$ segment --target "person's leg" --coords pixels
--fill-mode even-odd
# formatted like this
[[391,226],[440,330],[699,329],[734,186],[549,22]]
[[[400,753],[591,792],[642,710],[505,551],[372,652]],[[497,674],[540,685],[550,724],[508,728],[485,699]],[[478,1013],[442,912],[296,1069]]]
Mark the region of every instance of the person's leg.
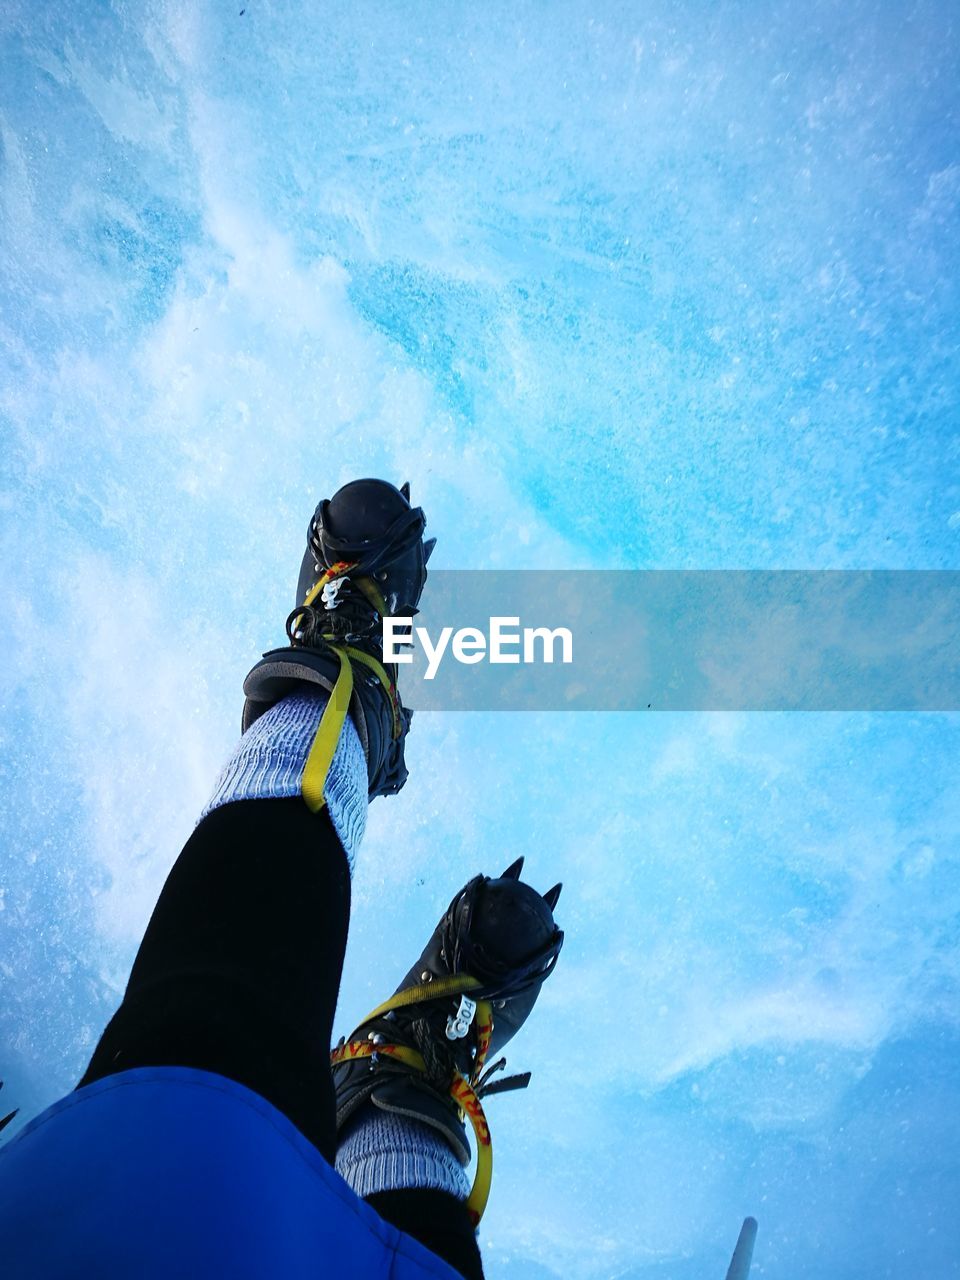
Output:
[[80,1085],[136,1066],[181,1065],[214,1071],[249,1086],[282,1110],[331,1162],[335,1156],[335,1130],[329,1047],[348,927],[352,860],[363,834],[367,804],[367,771],[354,726],[346,720],[326,778],[324,808],[312,813],[300,794],[304,766],[328,698],[317,688],[295,692],[267,711],[243,737],[219,779],[211,804],[172,869],[141,944],[123,1002],[103,1035]]
[[200,822],[171,871],[141,945],[122,1005],[104,1033],[80,1085],[136,1066],[181,1065],[217,1072],[250,1087],[282,1110],[332,1163],[336,1144],[333,1092],[329,1061],[331,1033],[346,940],[350,898],[349,862],[326,813],[312,814],[298,797],[239,801],[214,810]]
[[[552,916],[562,887],[558,884],[543,895],[521,879],[522,857],[495,878],[477,875],[457,893],[393,996],[338,1046],[334,1071],[340,1136],[336,1165],[339,1172],[383,1216],[450,1261],[466,1278],[481,1280],[482,1264],[473,1226],[485,1203],[484,1159],[478,1160],[476,1197],[471,1196],[466,1170],[471,1155],[463,1114],[450,1089],[457,1076],[472,1083],[480,1097],[527,1085],[527,1073],[490,1081],[506,1060],[492,1061],[525,1022],[557,960],[564,937]],[[482,1115],[474,1130],[474,1148],[486,1159],[489,1140]]]
[[469,1187],[466,1173],[449,1143],[433,1128],[410,1116],[387,1113],[368,1103],[341,1133],[336,1163],[337,1171],[385,1220],[415,1238],[455,1268],[467,1280],[483,1280],[483,1269],[475,1228],[466,1206]]
[[429,1189],[400,1189],[366,1196],[367,1201],[384,1219],[418,1240],[434,1253],[446,1261],[467,1280],[484,1280],[481,1256],[475,1230],[462,1200],[448,1192]]
[[[337,1142],[330,1060],[331,1034],[346,940],[350,900],[350,863],[327,808],[314,815],[298,795],[259,798],[264,791],[288,791],[301,766],[310,727],[322,711],[323,697],[312,693],[263,716],[243,739],[216,792],[213,803],[228,800],[202,818],[169,875],[141,945],[122,1004],[103,1035],[80,1085],[138,1066],[179,1065],[214,1071],[246,1085],[276,1105],[334,1164]],[[470,1280],[482,1278],[479,1248],[465,1204],[468,1181],[445,1139],[416,1121],[376,1114],[353,1125],[349,1142],[335,1162],[342,1175],[388,1222],[417,1239]],[[352,851],[358,840],[354,794],[363,781],[340,752],[328,783],[330,807]],[[305,732],[290,734],[290,722],[312,697],[316,705]]]
[[[353,723],[354,703],[324,782],[325,808],[316,814],[306,803],[305,766],[327,695],[303,683],[319,665],[328,678],[336,673],[309,631],[327,616],[305,606],[293,648],[267,653],[246,679],[245,734],[218,787],[213,800],[168,878],[138,954],[124,1000],[94,1053],[80,1086],[136,1066],[181,1065],[217,1072],[252,1088],[284,1112],[332,1164],[337,1145],[329,1049],[348,924],[352,859],[362,836],[368,795],[399,790],[406,775],[401,748],[410,716],[368,669],[360,669],[362,748]],[[414,1120],[398,1117],[389,1134],[364,1123],[366,1191],[356,1188],[386,1220],[418,1239],[470,1280],[483,1277],[476,1237],[464,1202],[467,1181],[446,1141]],[[347,486],[313,518],[298,596],[324,563],[353,557],[344,539],[350,522],[393,521],[388,532],[399,539],[396,565],[377,550],[377,580],[384,593],[417,605],[431,544],[421,544],[422,513],[408,509],[407,496],[376,481]],[[375,527],[357,528],[363,555],[376,551]],[[412,1184],[407,1174],[411,1158],[420,1172]],[[342,599],[328,606],[347,616]]]

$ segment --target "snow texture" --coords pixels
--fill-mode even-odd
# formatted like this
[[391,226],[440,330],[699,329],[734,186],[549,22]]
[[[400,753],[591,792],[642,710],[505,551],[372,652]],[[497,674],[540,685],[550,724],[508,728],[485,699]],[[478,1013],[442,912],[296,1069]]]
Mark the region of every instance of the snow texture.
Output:
[[[358,474],[411,481],[444,568],[956,568],[958,564],[958,53],[955,6],[927,0],[463,3],[146,0],[141,4],[7,0],[0,8],[0,428],[3,664],[0,775],[0,1066],[4,1103],[28,1117],[72,1086],[117,1000],[155,897],[238,735],[242,678],[262,650],[281,642],[312,507]],[[337,1035],[392,990],[456,887],[479,869],[496,874],[520,852],[540,888],[564,880],[562,961],[510,1055],[511,1069],[533,1069],[531,1090],[490,1100],[497,1177],[480,1236],[491,1280],[690,1280],[722,1275],[743,1215],[760,1219],[755,1274],[774,1280],[960,1276],[960,809],[956,781],[960,718],[945,714],[423,714],[409,736],[407,789],[373,806],[354,884],[354,913]]]

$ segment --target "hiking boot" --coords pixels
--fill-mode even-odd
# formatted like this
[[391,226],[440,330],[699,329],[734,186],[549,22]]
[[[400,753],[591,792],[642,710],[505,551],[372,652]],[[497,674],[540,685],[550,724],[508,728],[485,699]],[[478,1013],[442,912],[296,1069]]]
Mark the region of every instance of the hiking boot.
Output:
[[490,1083],[489,1078],[506,1064],[503,1059],[488,1066],[488,1059],[513,1037],[531,1012],[544,982],[556,964],[563,938],[552,916],[562,887],[558,884],[544,896],[519,879],[522,857],[496,879],[478,875],[455,896],[421,954],[390,1000],[373,1012],[333,1053],[338,1132],[367,1100],[383,1110],[413,1117],[441,1132],[465,1166],[471,1158],[462,1113],[471,1111],[471,1100],[509,1089],[527,1087],[529,1072]]
[[329,500],[322,500],[311,520],[297,588],[297,604],[287,619],[288,646],[268,651],[244,680],[245,702],[242,725],[244,732],[271,706],[299,686],[318,684],[347,703],[367,760],[369,798],[399,791],[408,777],[404,759],[404,742],[413,713],[402,705],[397,688],[397,665],[383,663],[382,619],[386,616],[414,617],[427,576],[426,565],[436,540],[422,540],[426,521],[422,509],[410,506],[408,483],[398,489],[383,480],[365,479],[348,483]]

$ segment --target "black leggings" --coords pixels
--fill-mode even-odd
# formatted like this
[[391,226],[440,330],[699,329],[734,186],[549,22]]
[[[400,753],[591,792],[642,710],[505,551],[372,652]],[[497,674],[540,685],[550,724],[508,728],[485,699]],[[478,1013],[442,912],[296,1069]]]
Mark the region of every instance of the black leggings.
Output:
[[[335,1101],[329,1054],[350,912],[350,881],[346,857],[325,810],[314,816],[300,798],[235,802],[212,812],[197,826],[168,877],[138,952],[123,1002],[103,1034],[80,1085],[138,1066],[183,1065],[219,1073],[253,1089],[285,1114],[332,1165],[336,1149]],[[448,1193],[428,1189],[381,1192],[368,1199],[382,1217],[419,1240],[470,1280],[482,1280],[482,1265],[474,1231],[463,1203]]]

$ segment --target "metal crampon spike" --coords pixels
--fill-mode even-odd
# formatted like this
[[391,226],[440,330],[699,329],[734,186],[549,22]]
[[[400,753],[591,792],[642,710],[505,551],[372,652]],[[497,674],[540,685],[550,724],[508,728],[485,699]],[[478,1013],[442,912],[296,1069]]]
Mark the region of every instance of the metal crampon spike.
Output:
[[551,909],[551,911],[555,909],[561,893],[562,887],[562,881],[554,886],[542,896]]

